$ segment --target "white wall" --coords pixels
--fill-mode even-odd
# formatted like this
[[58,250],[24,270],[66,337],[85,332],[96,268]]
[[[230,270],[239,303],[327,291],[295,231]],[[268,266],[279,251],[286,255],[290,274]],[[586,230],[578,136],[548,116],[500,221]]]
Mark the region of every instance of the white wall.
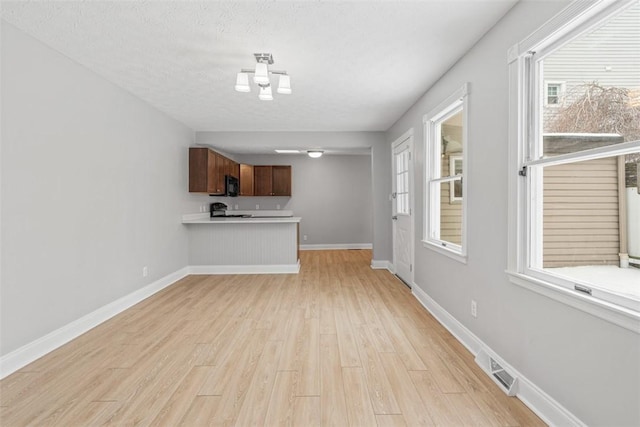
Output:
[[[419,100],[387,133],[386,138],[389,144],[412,126],[415,130],[416,157],[415,170],[416,194],[416,285],[495,351],[506,361],[581,420],[589,425],[640,425],[640,362],[640,335],[511,284],[505,273],[507,258],[507,154],[508,145],[516,142],[508,140],[508,94],[507,49],[521,40],[563,8],[568,3],[558,2],[520,2]],[[464,265],[423,247],[421,241],[423,235],[424,145],[422,117],[449,96],[465,82],[470,82],[469,108],[468,189],[468,264]],[[478,302],[478,318],[470,316],[470,299]]]
[[[2,21],[1,105],[2,109],[1,208],[1,355],[6,354],[162,277],[187,265],[187,233],[180,221],[182,212],[197,211],[197,200],[188,194],[188,147],[195,137],[191,130],[8,24]],[[149,277],[142,278],[142,266],[149,266]]]

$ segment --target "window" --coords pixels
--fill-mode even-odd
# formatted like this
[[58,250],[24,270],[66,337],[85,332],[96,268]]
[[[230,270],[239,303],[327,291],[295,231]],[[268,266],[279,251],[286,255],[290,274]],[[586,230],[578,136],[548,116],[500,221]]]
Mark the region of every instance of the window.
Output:
[[546,85],[546,97],[545,101],[546,105],[552,105],[554,106],[560,104],[560,97],[562,93],[562,83],[548,82]]
[[468,84],[466,84],[438,107],[424,117],[425,135],[427,181],[425,199],[425,228],[424,245],[460,261],[466,262],[466,204],[462,194],[466,194],[465,165],[464,157],[466,152],[467,137],[466,133]]
[[[637,164],[640,159],[640,46],[640,0],[627,0],[618,2],[602,1],[590,6],[577,2],[510,51],[512,83],[510,101],[517,114],[511,115],[511,136],[517,143],[510,152],[511,169],[510,196],[514,202],[510,212],[509,271],[514,282],[637,331],[640,318],[640,198],[638,192]],[[544,107],[555,104],[552,112]]]
[[396,155],[396,189],[395,193],[396,201],[396,213],[401,214],[410,214],[409,209],[409,159],[410,154],[409,150],[406,150]]
[[452,175],[456,176],[460,176],[460,179],[450,181],[449,191],[450,195],[450,202],[460,202],[462,199],[462,156],[458,155],[451,155],[449,158],[449,171],[452,171]]

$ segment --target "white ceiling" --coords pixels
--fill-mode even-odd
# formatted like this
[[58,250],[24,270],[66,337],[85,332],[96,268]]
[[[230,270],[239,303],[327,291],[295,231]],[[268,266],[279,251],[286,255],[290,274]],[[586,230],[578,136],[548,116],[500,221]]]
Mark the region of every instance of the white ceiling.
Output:
[[[432,84],[514,5],[517,0],[434,0],[430,1],[330,1],[254,1],[232,2],[136,1],[2,2],[2,18],[197,131],[383,131],[388,129]],[[234,92],[236,73],[242,68],[254,68],[253,52],[271,52],[276,60],[273,69],[286,70],[291,76],[293,95],[275,95],[272,102],[258,101],[255,86],[250,94]]]

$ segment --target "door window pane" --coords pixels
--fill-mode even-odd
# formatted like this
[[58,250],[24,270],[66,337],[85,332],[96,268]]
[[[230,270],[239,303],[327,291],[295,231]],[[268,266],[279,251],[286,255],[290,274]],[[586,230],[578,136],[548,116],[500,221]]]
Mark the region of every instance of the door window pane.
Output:
[[406,150],[396,155],[396,213],[401,214],[409,214],[409,151]]

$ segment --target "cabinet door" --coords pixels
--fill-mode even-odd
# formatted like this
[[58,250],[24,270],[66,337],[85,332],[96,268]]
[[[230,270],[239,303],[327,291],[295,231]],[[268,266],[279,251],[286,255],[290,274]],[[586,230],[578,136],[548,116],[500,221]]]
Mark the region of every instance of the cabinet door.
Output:
[[207,192],[208,190],[207,183],[208,185],[208,155],[207,157],[208,151],[206,148],[191,147],[189,150],[189,192]]
[[225,157],[224,160],[225,175],[234,176],[232,177],[239,178],[239,164],[232,160]]
[[272,195],[272,166],[254,166],[254,196],[268,196]]
[[210,150],[207,150],[207,155],[208,159],[207,164],[207,192],[212,194],[217,192],[217,173],[216,169],[217,163],[216,153]]
[[225,158],[221,155],[217,153],[213,152],[215,157],[215,176],[214,180],[215,184],[215,191],[210,194],[224,194],[225,190]]
[[231,162],[231,166],[230,175],[238,179],[240,178],[240,164],[232,160]]
[[254,196],[254,168],[252,165],[242,164],[238,167],[240,167],[240,176],[239,180],[240,186],[240,196]]
[[272,195],[277,196],[291,196],[291,180],[292,182],[291,166],[272,166]]

